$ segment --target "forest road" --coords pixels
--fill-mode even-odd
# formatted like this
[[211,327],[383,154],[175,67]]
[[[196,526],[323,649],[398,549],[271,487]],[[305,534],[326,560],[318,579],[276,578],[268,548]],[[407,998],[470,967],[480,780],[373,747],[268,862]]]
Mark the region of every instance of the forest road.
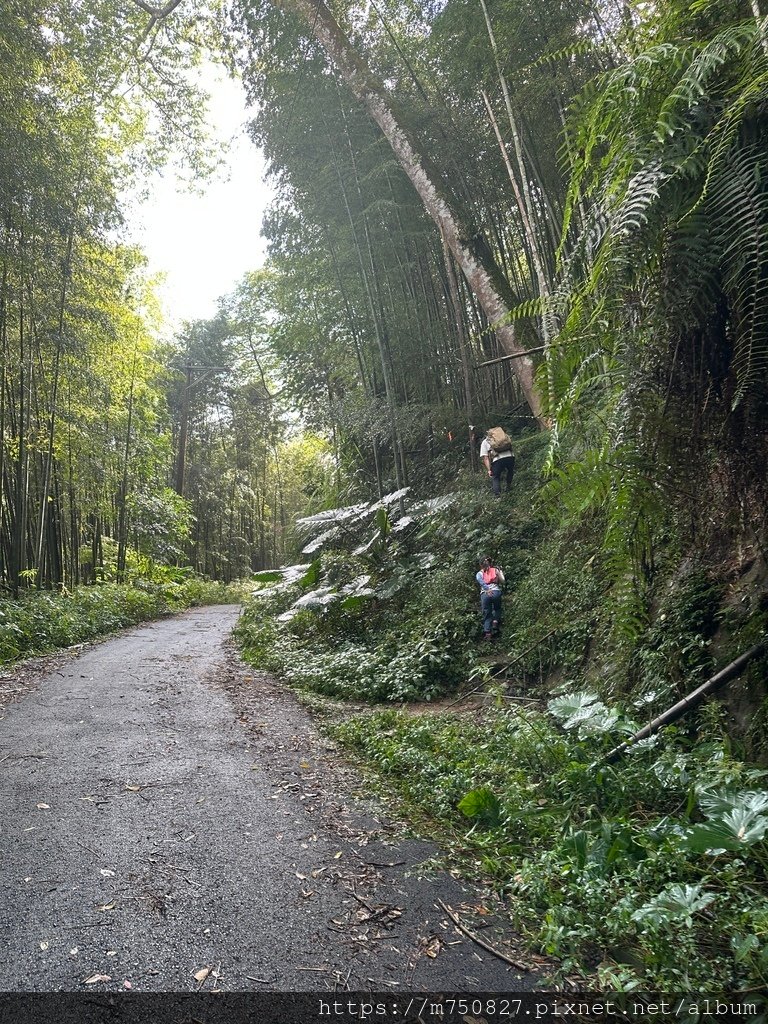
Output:
[[77,653],[57,657],[19,700],[5,708],[0,735],[0,991],[162,990],[287,991],[511,991],[546,986],[540,973],[522,973],[488,953],[456,929],[436,900],[441,898],[489,940],[504,942],[478,893],[444,874],[421,877],[408,871],[432,851],[429,844],[401,840],[350,792],[361,781],[287,690],[270,677],[251,672],[233,653],[228,637],[239,613],[237,607],[207,607],[135,628]]

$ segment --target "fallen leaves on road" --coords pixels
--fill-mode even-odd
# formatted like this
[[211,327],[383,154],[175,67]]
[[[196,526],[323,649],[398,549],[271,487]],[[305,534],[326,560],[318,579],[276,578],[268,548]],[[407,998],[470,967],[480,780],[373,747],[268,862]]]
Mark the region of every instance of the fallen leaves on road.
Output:
[[115,908],[115,904],[113,900],[112,902],[100,905],[97,908],[98,911],[104,912],[113,910]]
[[42,941],[44,942],[40,942],[39,946],[42,951],[43,949],[43,951],[48,949],[49,945],[48,941]]
[[107,982],[112,980],[111,976],[103,974],[98,973],[91,976],[84,981],[84,984],[88,985],[92,985],[101,982]]
[[141,785],[133,784],[126,782],[125,789],[130,792],[139,792],[143,788]]
[[104,877],[114,877],[116,873],[114,870],[108,869],[100,869],[100,874]]
[[50,805],[46,803],[41,802],[36,805],[37,809],[44,810],[50,809]]
[[420,945],[423,953],[429,958],[434,959],[438,956],[444,946],[444,942],[440,936],[434,934],[424,937],[420,941]]
[[201,984],[205,981],[211,972],[211,968],[207,966],[200,969],[193,975],[196,981],[197,981]]

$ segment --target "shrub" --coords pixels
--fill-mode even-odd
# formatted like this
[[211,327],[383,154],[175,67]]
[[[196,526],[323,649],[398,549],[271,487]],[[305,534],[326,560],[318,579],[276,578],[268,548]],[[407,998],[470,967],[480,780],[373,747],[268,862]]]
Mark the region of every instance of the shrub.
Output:
[[596,767],[598,756],[612,741],[610,734],[580,738],[577,726],[563,731],[547,714],[517,709],[492,712],[479,724],[447,715],[407,715],[392,711],[356,717],[332,728],[333,735],[367,761],[413,812],[439,831],[454,863],[468,873],[489,875],[505,897],[518,927],[539,950],[560,958],[563,972],[592,968],[599,985],[667,991],[726,991],[763,986],[768,968],[768,944],[764,941],[768,902],[763,886],[768,854],[768,793],[759,788],[764,774],[730,757],[725,746],[713,742],[690,751],[670,733],[652,747],[638,749],[614,767]]
[[0,663],[7,663],[21,658],[88,641],[119,629],[197,604],[229,603],[236,599],[236,592],[220,584],[191,576],[182,582],[152,583],[141,580],[131,584],[109,583],[75,588],[70,592],[27,591],[17,600],[7,598],[0,601]]

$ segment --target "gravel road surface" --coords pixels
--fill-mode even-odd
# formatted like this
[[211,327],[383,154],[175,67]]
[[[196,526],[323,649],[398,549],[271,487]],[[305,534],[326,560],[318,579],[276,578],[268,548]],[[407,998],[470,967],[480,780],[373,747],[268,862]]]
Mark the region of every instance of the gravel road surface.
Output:
[[209,607],[136,628],[84,650],[46,661],[18,699],[4,708],[0,732],[0,991],[210,991],[437,991],[501,991],[548,987],[540,972],[525,973],[491,955],[457,929],[437,900],[442,899],[472,929],[522,963],[531,959],[510,946],[485,897],[444,874],[423,877],[411,869],[433,851],[428,844],[398,840],[392,827],[354,793],[363,784],[287,689],[271,678],[253,673],[236,658],[227,639],[239,613],[236,607]]

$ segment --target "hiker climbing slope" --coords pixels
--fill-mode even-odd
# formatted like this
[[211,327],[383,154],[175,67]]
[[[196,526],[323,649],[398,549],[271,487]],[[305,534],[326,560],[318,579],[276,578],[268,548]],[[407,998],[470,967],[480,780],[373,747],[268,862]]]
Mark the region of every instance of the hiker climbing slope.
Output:
[[484,557],[479,560],[480,568],[476,575],[476,580],[480,587],[481,609],[483,624],[484,639],[489,640],[494,636],[499,634],[502,618],[502,587],[505,581],[504,575],[501,569],[493,565],[490,558]]
[[511,491],[515,465],[515,457],[513,453],[511,440],[502,427],[498,426],[489,429],[481,444],[480,456],[485,465],[492,482],[494,496],[501,497],[501,481],[502,475],[506,475],[506,492]]

